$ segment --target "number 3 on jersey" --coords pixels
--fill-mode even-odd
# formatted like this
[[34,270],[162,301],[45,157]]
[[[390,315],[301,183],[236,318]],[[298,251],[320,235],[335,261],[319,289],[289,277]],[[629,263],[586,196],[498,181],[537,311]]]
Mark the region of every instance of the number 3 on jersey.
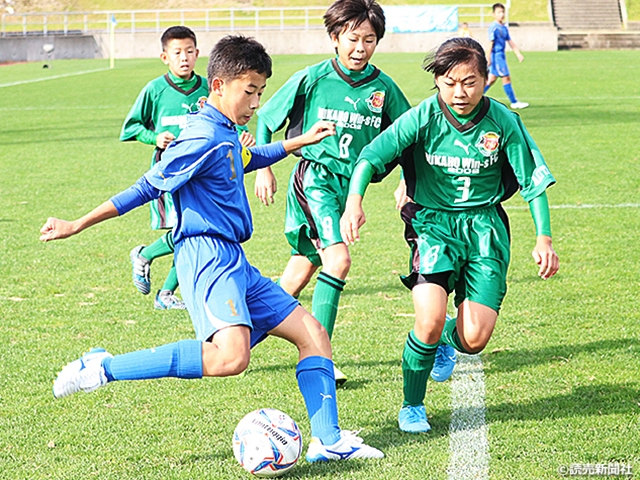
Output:
[[458,182],[462,182],[462,186],[458,187],[457,190],[461,192],[461,198],[454,199],[454,203],[462,203],[468,201],[470,194],[470,189],[471,177],[459,177],[455,180]]
[[350,134],[344,134],[339,141],[339,158],[350,158],[349,147],[354,137]]

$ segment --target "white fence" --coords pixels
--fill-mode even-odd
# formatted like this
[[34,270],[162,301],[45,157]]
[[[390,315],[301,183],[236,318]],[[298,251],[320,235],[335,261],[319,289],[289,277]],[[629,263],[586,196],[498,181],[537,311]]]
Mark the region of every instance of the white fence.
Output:
[[[17,13],[4,13],[1,18],[0,36],[65,35],[103,33],[109,31],[113,21],[116,32],[122,33],[149,32],[160,33],[171,25],[186,25],[196,31],[222,31],[299,30],[324,29],[322,17],[326,10],[326,6],[311,7],[255,8],[231,9],[194,9],[79,12]],[[484,27],[492,21],[491,4],[459,4],[458,9],[460,22],[466,22],[473,26]]]

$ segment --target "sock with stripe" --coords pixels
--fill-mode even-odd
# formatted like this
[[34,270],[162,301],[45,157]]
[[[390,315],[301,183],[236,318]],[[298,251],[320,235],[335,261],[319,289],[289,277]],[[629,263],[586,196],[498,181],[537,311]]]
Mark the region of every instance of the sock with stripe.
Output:
[[511,82],[507,84],[503,84],[503,88],[505,92],[511,103],[516,103],[517,101]]
[[154,379],[166,377],[173,377],[187,379],[195,379],[202,378],[203,373],[202,364],[202,342],[195,340],[184,340],[154,348],[132,352],[104,359],[102,363],[108,381],[121,380],[139,380]]
[[345,281],[322,271],[318,276],[316,286],[313,294],[312,305],[312,315],[325,327],[331,339],[337,315],[340,297],[346,283]]
[[139,254],[143,257],[150,261],[152,261],[157,258],[168,255],[173,253],[175,249],[173,238],[172,231],[168,231],[160,238],[150,245],[142,249]]
[[340,429],[338,425],[338,416],[335,380],[332,360],[319,356],[311,356],[300,361],[297,366],[296,375],[300,391],[304,399],[311,425],[311,433],[313,437],[319,438],[323,445],[332,445],[340,439]]
[[404,397],[403,406],[419,406],[423,404],[426,393],[426,384],[434,364],[436,352],[439,343],[431,345],[420,341],[412,330],[408,335],[402,357],[403,385],[403,389]]

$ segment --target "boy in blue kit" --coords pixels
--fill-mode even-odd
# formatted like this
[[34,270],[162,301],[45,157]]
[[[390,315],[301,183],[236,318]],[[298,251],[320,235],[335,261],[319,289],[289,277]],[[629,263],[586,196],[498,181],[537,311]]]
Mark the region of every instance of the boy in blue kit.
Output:
[[185,340],[151,349],[114,356],[97,348],[63,368],[54,383],[53,392],[57,399],[79,391],[90,392],[115,380],[139,380],[165,377],[194,378],[237,375],[247,368],[251,348],[271,334],[292,342],[300,350],[296,376],[310,417],[312,437],[307,454],[309,462],[357,458],[383,458],[382,452],[365,444],[353,433],[339,429],[330,341],[326,332],[318,322],[276,284],[261,275],[246,259],[241,244],[252,235],[252,221],[244,184],[244,173],[273,164],[298,148],[315,143],[335,133],[334,124],[320,121],[302,135],[285,141],[248,149],[241,146],[234,124],[246,126],[257,107],[271,70],[271,60],[263,46],[253,39],[240,36],[226,36],[211,51],[208,70],[210,92],[207,102],[198,114],[189,116],[187,126],[176,141],[167,148],[160,161],[135,184],[76,221],[70,222],[50,217],[41,230],[43,241],[65,238],[107,219],[120,215],[157,197],[166,190],[173,194],[177,217],[174,233],[176,266],[183,296],[194,325],[197,340]]
[[[187,113],[198,111],[207,99],[208,93],[207,80],[194,72],[195,65],[199,54],[194,31],[184,26],[174,26],[167,29],[161,37],[162,52],[159,58],[170,68],[167,73],[149,82],[139,94],[124,122],[120,137],[121,142],[135,140],[155,147],[151,162],[151,167],[159,161],[163,152],[185,126]],[[139,245],[132,250],[130,255],[133,269],[133,283],[140,292],[145,295],[149,294],[151,286],[150,273],[151,263],[157,258],[175,253],[171,230],[177,221],[171,194],[166,192],[150,203],[151,221],[151,229],[170,229],[164,235],[149,246]],[[184,303],[174,294],[179,284],[174,263],[161,289],[157,292],[154,303],[155,309],[185,309]]]
[[529,103],[517,101],[511,82],[510,73],[507,65],[505,51],[506,42],[510,45],[520,63],[525,59],[510,36],[508,28],[504,23],[505,17],[505,9],[504,5],[500,3],[495,3],[492,8],[495,21],[489,26],[489,39],[491,43],[490,51],[489,66],[489,74],[484,93],[494,84],[498,77],[502,77],[503,88],[511,104],[511,109],[522,109],[528,107]]

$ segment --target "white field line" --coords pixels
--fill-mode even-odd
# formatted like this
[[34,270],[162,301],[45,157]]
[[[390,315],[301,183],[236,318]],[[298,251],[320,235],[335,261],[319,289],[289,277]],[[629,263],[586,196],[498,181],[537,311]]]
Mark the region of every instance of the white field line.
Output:
[[452,377],[451,394],[451,402],[452,414],[450,428],[450,463],[447,471],[449,480],[485,480],[489,478],[489,456],[488,429],[485,418],[485,390],[483,365],[479,355],[467,355],[458,353],[458,360]]
[[[557,205],[550,205],[549,209],[606,209],[629,208],[640,208],[640,203],[624,203],[622,204],[583,204],[575,205],[571,204]],[[505,206],[504,208],[507,210],[529,210],[529,206],[517,205],[512,206]]]
[[0,88],[7,87],[15,86],[32,83],[62,78],[80,75],[98,72],[109,70],[106,66],[105,68],[83,71],[69,73],[40,78],[36,79],[32,79],[14,82],[4,84],[0,84]]

